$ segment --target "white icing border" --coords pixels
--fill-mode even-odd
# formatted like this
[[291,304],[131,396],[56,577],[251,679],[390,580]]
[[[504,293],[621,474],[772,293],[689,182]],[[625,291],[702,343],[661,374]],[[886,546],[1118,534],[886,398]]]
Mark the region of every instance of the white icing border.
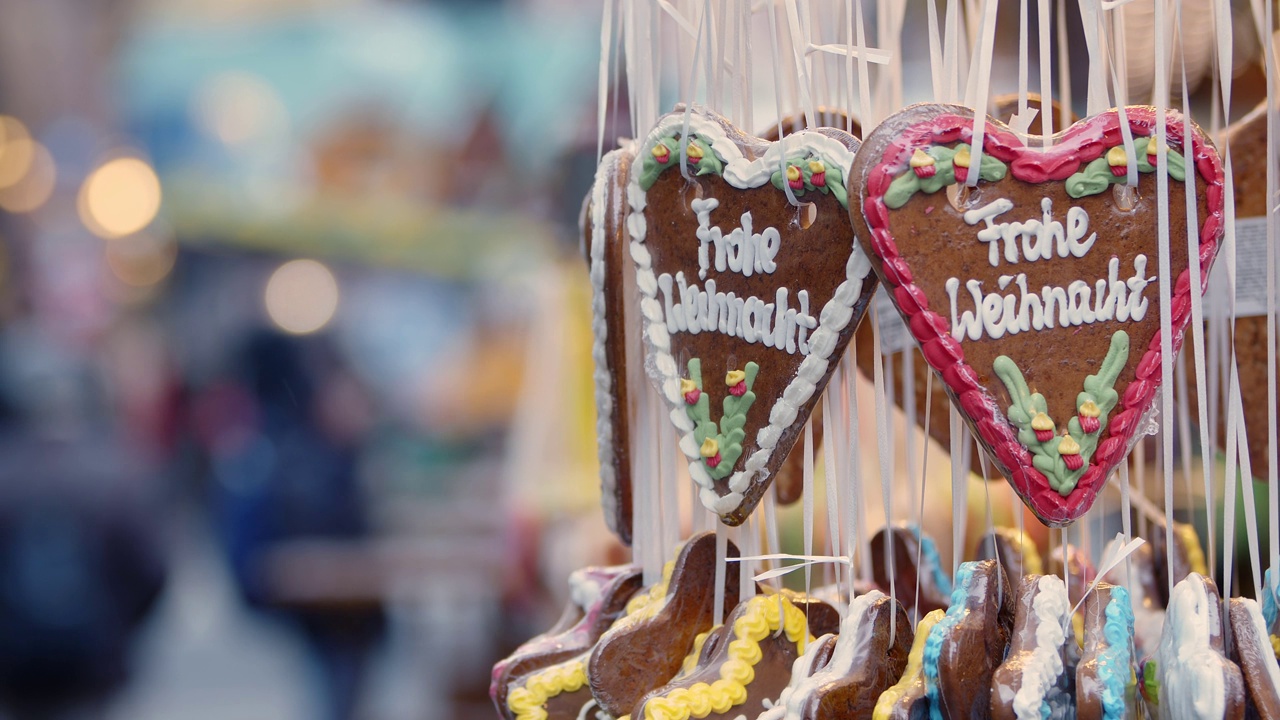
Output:
[[[818,382],[826,375],[839,336],[851,320],[854,307],[872,270],[870,262],[851,233],[851,252],[846,267],[846,278],[819,314],[819,326],[809,336],[811,353],[803,360],[796,375],[771,410],[768,425],[760,429],[755,440],[759,449],[747,459],[744,469],[733,473],[728,482],[730,492],[722,496],[717,493],[712,479],[705,469],[694,436],[694,427],[685,410],[680,389],[681,374],[671,353],[662,304],[657,298],[658,286],[649,251],[644,244],[647,228],[644,213],[647,203],[646,193],[639,185],[640,170],[633,166],[627,192],[630,209],[627,224],[641,298],[641,310],[647,325],[645,335],[652,364],[648,369],[671,408],[670,419],[683,434],[678,444],[688,459],[690,475],[701,488],[699,496],[705,507],[723,516],[741,506],[745,492],[763,472],[781,435],[796,419],[799,409],[813,397]],[[816,132],[800,133],[771,144],[761,158],[747,159],[720,124],[697,113],[675,113],[662,117],[638,149],[634,163],[641,163],[659,140],[684,129],[687,120],[689,133],[701,137],[724,162],[723,179],[737,189],[753,189],[771,182],[772,173],[781,168],[785,157],[799,150],[817,155],[829,166],[840,168],[846,188],[854,154],[838,140]]]
[[1061,578],[1055,575],[1043,575],[1038,582],[1038,591],[1033,598],[1031,609],[1037,619],[1036,644],[1030,653],[1022,657],[1022,682],[1013,699],[1013,708],[1018,720],[1040,720],[1042,705],[1056,688],[1064,669],[1062,654],[1066,638],[1065,630],[1071,610],[1067,589]]
[[1209,604],[1218,602],[1217,597],[1210,597],[1201,576],[1193,572],[1174,587],[1168,606],[1161,640],[1157,655],[1157,673],[1159,681],[1159,709],[1162,720],[1182,719],[1215,720],[1225,715],[1225,679],[1221,663],[1222,657],[1211,645],[1213,610]]
[[[618,159],[628,148],[612,150],[602,159],[592,187],[590,212],[591,244],[589,248],[593,342],[592,346],[594,395],[597,418],[596,429],[598,462],[600,467],[601,500],[607,525],[615,534],[619,533],[617,489],[617,480],[614,429],[612,421],[614,398],[611,390],[612,370],[609,366],[606,349],[608,330],[605,316],[607,309],[604,285],[607,274],[605,256],[608,239],[604,237],[607,212],[605,205],[607,188],[613,181]],[[616,382],[625,383],[625,378],[619,377]]]

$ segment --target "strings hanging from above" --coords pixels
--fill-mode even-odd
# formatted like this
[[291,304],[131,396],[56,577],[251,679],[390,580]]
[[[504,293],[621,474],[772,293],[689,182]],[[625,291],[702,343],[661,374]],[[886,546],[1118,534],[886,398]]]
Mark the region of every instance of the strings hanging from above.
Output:
[[[1280,501],[1270,489],[1277,477],[1276,242],[1277,104],[1265,103],[1275,79],[1272,4],[1259,0],[1234,13],[1230,1],[762,0],[604,0],[599,74],[600,168],[585,203],[583,240],[593,292],[595,381],[602,498],[608,525],[633,549],[634,565],[579,571],[563,620],[494,668],[491,693],[500,716],[511,719],[806,718],[1280,718]],[[604,137],[607,118],[625,104],[632,137]]]

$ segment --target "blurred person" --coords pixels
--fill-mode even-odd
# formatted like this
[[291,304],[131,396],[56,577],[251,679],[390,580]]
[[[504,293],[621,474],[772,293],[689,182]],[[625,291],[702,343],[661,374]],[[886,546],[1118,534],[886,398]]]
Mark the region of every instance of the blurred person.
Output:
[[166,530],[157,475],[142,462],[134,446],[115,430],[101,403],[102,380],[83,353],[68,351],[24,323],[8,327],[0,337],[0,712],[19,718],[96,717],[111,697],[129,678],[128,654],[142,623],[153,609],[165,583],[167,559],[161,549]]
[[[347,422],[359,414],[360,399],[354,397],[348,376],[328,366],[336,362],[324,338],[301,339],[265,330],[251,332],[227,376],[209,387],[197,401],[197,425],[211,455],[215,522],[237,586],[250,606],[285,619],[301,634],[315,663],[328,719],[341,720],[352,717],[371,655],[384,630],[382,603],[371,598],[318,597],[283,586],[271,553],[292,542],[323,541],[358,541],[368,536],[364,502],[358,487],[356,468],[362,433],[358,423]],[[348,412],[335,413],[335,401]],[[337,566],[321,563],[327,573]]]

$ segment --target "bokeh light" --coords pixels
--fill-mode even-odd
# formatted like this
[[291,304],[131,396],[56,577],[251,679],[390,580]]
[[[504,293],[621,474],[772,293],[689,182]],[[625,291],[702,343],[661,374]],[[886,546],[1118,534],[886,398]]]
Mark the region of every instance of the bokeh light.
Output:
[[231,147],[242,146],[270,136],[287,126],[287,112],[283,103],[274,89],[262,79],[254,75],[241,72],[227,72],[216,75],[203,84],[193,99],[191,109],[195,124],[205,133]]
[[0,116],[0,188],[8,188],[22,180],[28,173],[34,160],[36,145],[25,126],[18,119],[8,116]]
[[326,326],[334,316],[339,302],[339,294],[337,282],[332,272],[324,265],[314,260],[300,259],[287,262],[275,270],[267,282],[264,299],[268,316],[280,329],[293,334],[305,334],[314,332]]
[[55,161],[46,147],[28,138],[21,138],[13,142],[5,143],[0,153],[0,166],[4,166],[6,159],[13,157],[20,158],[12,162],[25,164],[22,174],[11,183],[0,183],[0,208],[12,213],[22,213],[35,211],[45,204],[53,193],[57,177]]
[[153,221],[160,208],[162,196],[159,180],[154,171],[145,161],[134,157],[120,157],[104,163],[88,176],[81,188],[78,203],[81,220],[92,233],[107,239],[119,238],[140,231]]

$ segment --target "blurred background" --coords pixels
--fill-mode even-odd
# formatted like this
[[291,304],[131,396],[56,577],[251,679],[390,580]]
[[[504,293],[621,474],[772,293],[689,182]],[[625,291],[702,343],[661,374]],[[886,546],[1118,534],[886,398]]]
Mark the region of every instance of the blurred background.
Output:
[[[617,557],[597,508],[589,365],[589,288],[577,245],[577,217],[594,169],[599,3],[329,0],[3,0],[0,4],[0,718],[489,718],[488,666],[549,621],[569,568]],[[549,431],[527,442],[513,473],[509,430],[520,415]],[[538,365],[529,344],[576,349],[577,367]],[[541,404],[537,388],[555,388],[557,404]]]

